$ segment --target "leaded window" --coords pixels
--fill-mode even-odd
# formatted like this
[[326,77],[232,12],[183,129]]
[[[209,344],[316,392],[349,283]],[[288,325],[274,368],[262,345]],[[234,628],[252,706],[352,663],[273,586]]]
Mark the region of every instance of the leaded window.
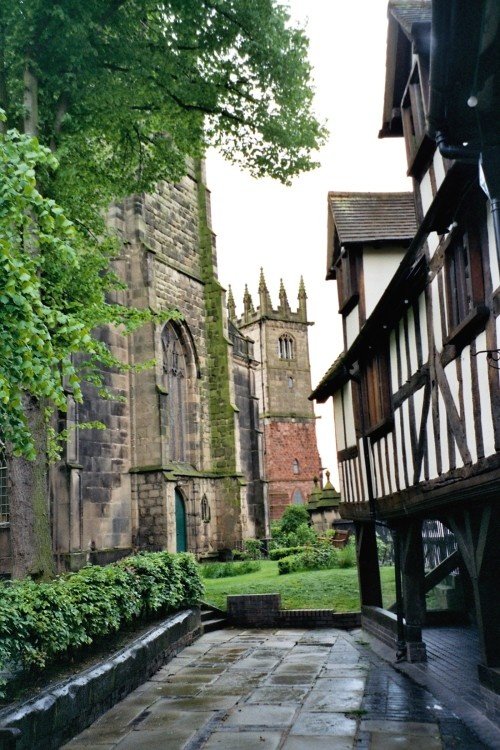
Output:
[[166,383],[167,397],[166,405],[167,411],[167,420],[169,435],[170,459],[176,461],[187,461],[187,455],[186,445],[187,441],[187,377],[188,373],[185,352],[180,337],[172,324],[167,324],[164,329],[162,335],[163,361],[163,369]]

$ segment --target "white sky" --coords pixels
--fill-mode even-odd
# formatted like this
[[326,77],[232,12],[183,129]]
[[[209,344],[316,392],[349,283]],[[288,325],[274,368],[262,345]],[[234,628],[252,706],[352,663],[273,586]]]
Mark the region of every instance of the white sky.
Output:
[[[238,314],[242,313],[242,299],[245,282],[256,305],[259,270],[262,265],[273,304],[277,307],[279,282],[282,277],[293,310],[296,306],[300,274],[304,276],[308,298],[308,318],[316,323],[308,330],[313,388],[343,348],[335,281],[326,281],[326,198],[329,190],[377,191],[410,190],[402,139],[378,139],[382,116],[387,26],[387,0],[290,0],[291,18],[305,23],[310,41],[310,60],[314,69],[317,114],[326,121],[330,132],[329,142],[319,155],[320,168],[295,179],[290,188],[268,179],[256,180],[224,161],[214,152],[209,154],[207,162],[208,185],[212,193],[212,219],[217,238],[219,277],[224,286],[232,285]],[[323,466],[330,469],[334,483],[338,484],[331,398],[325,405],[316,405],[318,442]]]

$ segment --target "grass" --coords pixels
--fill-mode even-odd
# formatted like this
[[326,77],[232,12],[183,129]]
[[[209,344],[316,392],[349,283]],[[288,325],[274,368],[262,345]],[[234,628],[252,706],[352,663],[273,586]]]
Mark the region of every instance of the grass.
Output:
[[[346,612],[359,610],[359,592],[356,568],[307,571],[278,576],[278,563],[274,561],[262,561],[260,571],[235,578],[215,579],[205,579],[205,600],[220,608],[226,609],[226,596],[231,595],[272,593],[280,593],[282,606],[286,609],[313,609],[317,608],[332,609],[338,612]],[[381,573],[384,601],[389,603],[395,600],[393,568],[383,567]]]

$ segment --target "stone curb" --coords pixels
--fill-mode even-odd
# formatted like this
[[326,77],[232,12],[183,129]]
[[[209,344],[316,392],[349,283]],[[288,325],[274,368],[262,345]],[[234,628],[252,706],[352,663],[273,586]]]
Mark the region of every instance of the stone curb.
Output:
[[[170,616],[159,626],[153,628],[116,653],[113,657],[69,679],[51,686],[36,698],[0,711],[0,727],[18,728],[22,733],[15,746],[16,750],[55,750],[91,724],[101,715],[139,686],[183,648],[201,635],[202,629],[199,608],[191,608]],[[0,738],[0,750],[12,747]]]

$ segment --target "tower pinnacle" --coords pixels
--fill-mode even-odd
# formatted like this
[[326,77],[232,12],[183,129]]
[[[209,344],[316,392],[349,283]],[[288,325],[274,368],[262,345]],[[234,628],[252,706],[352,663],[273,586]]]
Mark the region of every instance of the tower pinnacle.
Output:
[[229,285],[228,289],[227,304],[228,315],[230,320],[233,321],[236,319],[236,308],[234,299],[231,286]]

